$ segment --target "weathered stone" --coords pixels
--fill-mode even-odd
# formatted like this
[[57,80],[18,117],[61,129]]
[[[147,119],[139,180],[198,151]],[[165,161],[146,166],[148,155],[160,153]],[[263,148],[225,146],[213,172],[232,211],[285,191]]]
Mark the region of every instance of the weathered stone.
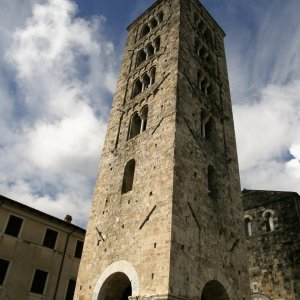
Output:
[[250,284],[253,299],[265,299],[265,298],[259,298],[258,295],[268,296],[266,299],[288,300],[300,299],[300,213],[300,198],[297,193],[289,192],[261,191],[257,190],[244,190],[242,194],[245,216],[245,227],[247,235],[247,249],[249,265]]
[[225,299],[242,300],[248,297],[248,284],[238,166],[231,105],[223,40],[224,33],[204,8],[195,0],[159,0],[129,26],[127,41],[102,155],[101,166],[97,180],[75,295],[75,299],[124,299],[129,296],[133,299],[184,299],[221,300]]

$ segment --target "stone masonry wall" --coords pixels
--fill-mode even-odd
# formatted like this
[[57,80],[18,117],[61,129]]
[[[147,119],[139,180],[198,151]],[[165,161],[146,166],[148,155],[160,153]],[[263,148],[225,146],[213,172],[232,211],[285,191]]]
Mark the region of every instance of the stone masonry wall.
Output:
[[[249,290],[242,218],[242,205],[240,197],[240,187],[235,138],[224,47],[223,43],[224,33],[207,12],[197,1],[181,1],[181,20],[178,91],[176,125],[174,194],[171,263],[171,293],[189,299],[199,299],[206,284],[211,281],[218,281],[225,289],[229,298],[239,300],[248,299]],[[209,117],[213,125],[204,137],[203,121]],[[208,170],[209,165],[213,167],[215,173],[208,184],[209,178]],[[202,71],[202,85],[209,83],[209,87],[199,85],[198,71]],[[207,299],[226,299],[220,295],[207,297]],[[210,31],[211,35],[206,30]]]
[[[291,300],[300,299],[300,213],[299,209],[300,205],[300,198],[298,194],[289,192],[258,191],[248,190],[244,190],[243,193],[245,220],[251,220],[251,233],[248,232],[249,228],[246,228],[248,233],[247,242],[251,291],[253,295],[258,294],[266,296],[270,299],[283,300]],[[272,216],[273,228],[268,229],[267,221],[266,217],[269,212]]]

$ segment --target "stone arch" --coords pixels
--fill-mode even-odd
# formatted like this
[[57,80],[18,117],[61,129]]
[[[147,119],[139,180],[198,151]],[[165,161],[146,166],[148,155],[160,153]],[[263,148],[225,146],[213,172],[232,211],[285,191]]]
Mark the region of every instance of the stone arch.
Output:
[[134,267],[127,261],[121,260],[122,261],[117,261],[108,266],[101,275],[97,281],[95,288],[93,293],[92,300],[105,300],[104,295],[105,296],[104,292],[103,287],[105,288],[107,281],[112,279],[118,275],[120,280],[124,280],[128,279],[131,284],[131,296],[139,296],[140,287],[138,275]]
[[216,280],[212,280],[208,282],[207,282],[204,287],[201,296],[201,300],[229,300],[229,297],[226,290],[222,284]]

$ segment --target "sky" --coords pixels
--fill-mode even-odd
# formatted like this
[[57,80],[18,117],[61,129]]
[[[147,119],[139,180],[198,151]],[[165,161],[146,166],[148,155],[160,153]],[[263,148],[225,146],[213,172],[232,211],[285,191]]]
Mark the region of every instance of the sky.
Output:
[[[68,214],[73,215],[73,222],[80,226],[86,226],[108,120],[126,36],[126,27],[155,1],[149,0],[0,0],[0,179],[0,194],[60,218]],[[225,41],[238,150],[241,181],[242,188],[294,191],[300,193],[300,25],[299,17],[300,0],[203,0],[202,3],[221,26],[227,34]]]

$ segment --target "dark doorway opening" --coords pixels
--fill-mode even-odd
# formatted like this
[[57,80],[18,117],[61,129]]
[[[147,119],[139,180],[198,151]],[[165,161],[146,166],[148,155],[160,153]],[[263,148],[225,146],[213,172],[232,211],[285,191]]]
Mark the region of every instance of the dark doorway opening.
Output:
[[218,281],[212,280],[214,281],[209,281],[205,286],[202,293],[201,298],[201,300],[229,300],[229,298],[225,289]]
[[98,296],[98,300],[128,300],[128,299],[132,294],[132,288],[131,283],[127,275],[121,272],[117,272],[109,276],[103,284],[101,288]]

